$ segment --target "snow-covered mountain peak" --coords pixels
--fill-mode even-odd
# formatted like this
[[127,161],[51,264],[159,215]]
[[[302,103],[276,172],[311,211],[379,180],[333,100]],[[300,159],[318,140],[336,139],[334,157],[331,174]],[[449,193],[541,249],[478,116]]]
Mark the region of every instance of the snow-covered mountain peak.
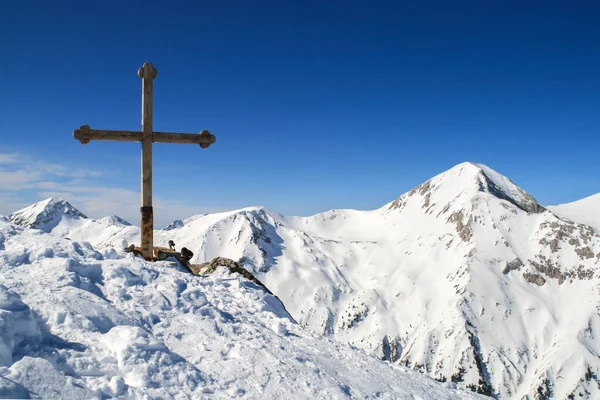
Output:
[[127,221],[116,215],[110,215],[97,220],[97,222],[102,223],[108,225],[116,225],[127,226],[131,226],[132,224]]
[[181,220],[176,220],[163,229],[164,231],[168,231],[180,228],[184,226],[184,222]]
[[512,182],[509,178],[482,164],[464,162],[432,178],[402,195],[397,199],[383,208],[387,210],[403,210],[411,198],[419,198],[422,207],[426,213],[433,213],[438,207],[443,214],[450,209],[457,211],[463,209],[469,204],[480,201],[482,194],[490,195],[498,199],[506,201],[528,213],[538,213],[546,210],[538,203],[535,198]]
[[72,220],[87,219],[87,216],[82,213],[74,207],[67,201],[58,197],[51,197],[15,212],[9,216],[10,221],[21,226],[39,229],[49,232],[55,227],[66,217]]

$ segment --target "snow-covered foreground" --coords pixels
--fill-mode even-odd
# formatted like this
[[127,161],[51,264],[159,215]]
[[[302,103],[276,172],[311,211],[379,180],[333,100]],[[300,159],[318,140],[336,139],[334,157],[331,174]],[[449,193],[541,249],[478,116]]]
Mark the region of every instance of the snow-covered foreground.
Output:
[[0,398],[84,399],[91,398],[198,398],[325,399],[349,398],[428,399],[475,399],[476,395],[454,389],[452,383],[442,384],[414,371],[379,360],[345,344],[318,337],[296,324],[276,297],[268,294],[255,284],[223,270],[209,277],[192,276],[171,262],[152,263],[119,255],[112,247],[97,251],[89,244],[67,239],[38,230],[19,227],[0,217]]

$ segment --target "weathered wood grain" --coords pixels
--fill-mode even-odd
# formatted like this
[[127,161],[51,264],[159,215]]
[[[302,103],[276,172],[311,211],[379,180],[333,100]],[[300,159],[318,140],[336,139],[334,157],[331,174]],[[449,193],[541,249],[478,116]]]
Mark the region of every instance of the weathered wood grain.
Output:
[[78,140],[83,144],[87,144],[91,140],[121,141],[128,142],[140,142],[142,139],[142,132],[138,131],[127,131],[105,130],[101,130],[91,129],[89,126],[85,125],[73,131],[73,137]]
[[206,130],[205,130],[198,134],[175,133],[155,132],[153,134],[153,142],[166,143],[191,144],[198,144],[205,149],[207,147],[216,142],[216,137]]
[[138,72],[143,71],[142,82],[142,164],[142,177],[141,198],[142,202],[141,217],[141,232],[143,256],[147,260],[151,260],[153,256],[153,220],[152,197],[152,153],[153,131],[152,121],[153,111],[153,80],[157,73],[151,63],[146,62]]

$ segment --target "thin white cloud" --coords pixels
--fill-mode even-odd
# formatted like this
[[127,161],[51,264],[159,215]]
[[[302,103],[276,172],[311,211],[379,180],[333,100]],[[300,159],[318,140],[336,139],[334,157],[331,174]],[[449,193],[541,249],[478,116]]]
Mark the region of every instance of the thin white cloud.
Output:
[[0,168],[0,191],[13,191],[27,189],[34,187],[36,181],[42,177],[42,173],[39,171],[25,170],[21,169],[17,170],[8,170]]
[[18,163],[20,159],[20,155],[13,153],[0,153],[0,164],[9,164]]
[[49,163],[16,153],[0,153],[0,191],[16,191],[29,189],[46,185],[54,181],[58,178],[67,179],[71,179],[94,178],[102,175],[101,171],[93,170],[83,170],[79,168],[75,169],[62,165],[54,163]]
[[[134,190],[99,186],[67,186],[61,185],[60,190],[39,192],[40,198],[59,197],[66,199],[82,212],[92,218],[97,218],[115,214],[135,225],[139,226],[140,212],[140,193]],[[177,219],[184,219],[193,215],[210,212],[221,212],[225,209],[209,208],[191,204],[182,201],[164,198],[155,196],[153,200],[155,228],[162,228]]]
[[[7,215],[36,201],[51,197],[61,197],[67,200],[85,214],[92,218],[99,218],[109,215],[115,214],[127,220],[135,225],[139,225],[140,193],[134,190],[107,186],[96,179],[107,174],[97,170],[93,171],[85,171],[78,168],[74,170],[66,166],[54,163],[47,163],[41,160],[34,160],[29,157],[10,153],[0,153],[0,215]],[[154,196],[154,215],[155,227],[162,228],[176,219],[183,219],[195,214],[224,211],[223,209],[208,208],[193,204],[184,200],[164,198],[160,196]],[[25,191],[30,192],[29,196],[21,195]],[[31,199],[33,196],[34,201],[24,201],[25,198]]]
[[0,203],[1,207],[0,211],[0,215],[8,216],[11,212],[22,208],[30,205],[30,203],[12,193],[6,193],[0,192]]

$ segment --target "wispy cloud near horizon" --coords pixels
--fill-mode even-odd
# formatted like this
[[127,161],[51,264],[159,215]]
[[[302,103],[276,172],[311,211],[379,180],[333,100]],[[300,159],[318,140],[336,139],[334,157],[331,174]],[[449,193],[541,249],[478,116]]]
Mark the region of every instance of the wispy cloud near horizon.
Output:
[[[99,170],[90,171],[79,168],[69,168],[69,166],[32,159],[24,155],[15,153],[0,153],[0,215],[6,215],[40,200],[51,197],[62,197],[91,218],[98,218],[113,214],[122,217],[135,225],[139,224],[140,191],[108,185],[99,179],[106,175],[112,175]],[[160,229],[176,219],[184,219],[195,214],[224,211],[224,209],[205,207],[183,200],[154,196],[155,226]]]

